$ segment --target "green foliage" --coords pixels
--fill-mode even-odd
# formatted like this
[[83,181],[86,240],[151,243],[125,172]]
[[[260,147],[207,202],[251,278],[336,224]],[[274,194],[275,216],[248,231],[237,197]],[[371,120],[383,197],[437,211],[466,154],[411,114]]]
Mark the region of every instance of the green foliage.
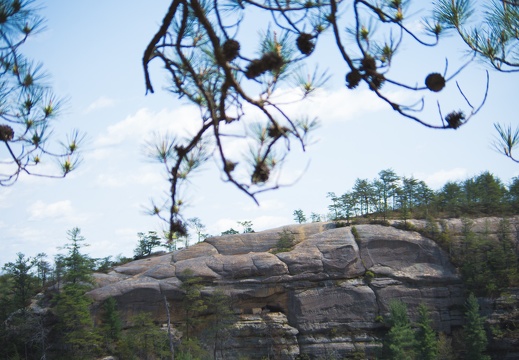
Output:
[[185,340],[180,343],[178,354],[174,356],[176,360],[197,360],[204,359],[208,358],[208,353],[202,346],[199,340],[195,338],[191,338]]
[[56,268],[60,264],[60,271],[64,284],[54,299],[56,314],[58,318],[58,325],[59,341],[64,348],[66,353],[71,354],[80,354],[86,358],[90,357],[95,354],[98,348],[99,339],[94,329],[93,322],[90,315],[90,305],[92,300],[84,294],[92,286],[93,280],[92,274],[95,264],[95,260],[81,253],[82,248],[87,245],[83,243],[85,239],[80,233],[80,228],[74,228],[67,232],[70,243],[66,244],[62,249],[68,250],[65,255],[58,255],[56,258]]
[[236,230],[232,228],[231,228],[227,230],[222,232],[221,235],[230,235],[239,234],[239,231]]
[[152,318],[149,313],[141,313],[131,318],[132,327],[122,333],[121,339],[117,348],[117,354],[121,359],[134,360],[139,360],[144,359],[155,360],[171,358],[168,341],[167,333],[158,326],[153,323]]
[[321,216],[322,215],[312,212],[310,216],[311,218],[311,222],[313,223],[317,222],[321,222],[322,221]]
[[249,220],[245,221],[238,221],[238,226],[239,224],[242,228],[242,233],[253,233],[255,232],[252,227],[253,225],[252,221],[248,221]]
[[390,326],[390,328],[383,342],[383,352],[388,360],[413,360],[416,355],[416,342],[413,330],[407,314],[407,307],[402,301],[392,300],[389,303],[389,311],[390,313],[387,321]]
[[201,278],[193,276],[193,272],[189,269],[186,269],[182,274],[183,281],[181,286],[181,290],[184,291],[184,295],[182,303],[184,312],[184,333],[185,339],[190,339],[192,330],[202,321],[198,316],[208,308],[204,301],[201,291],[203,287]]
[[505,218],[499,222],[497,239],[493,239],[487,232],[477,235],[470,230],[470,223],[466,221],[463,240],[463,246],[464,250],[461,255],[461,272],[468,289],[478,295],[491,296],[498,296],[502,291],[508,287],[518,283],[519,279],[517,266],[519,258],[515,250],[515,245],[511,237],[511,231],[510,224]]
[[151,255],[151,254],[155,248],[161,246],[161,239],[155,231],[150,231],[146,234],[142,233],[137,234],[139,238],[137,246],[134,250],[134,258],[139,259]]
[[438,352],[437,359],[446,360],[455,360],[456,358],[452,344],[452,339],[448,337],[445,333],[441,332],[438,336],[437,347]]
[[67,250],[67,254],[58,258],[61,263],[63,274],[63,280],[68,283],[85,285],[93,283],[92,273],[95,266],[95,260],[80,252],[81,249],[89,245],[84,243],[85,239],[81,234],[80,229],[76,227],[68,231],[67,232],[69,243],[64,245],[61,249],[63,250]]
[[376,277],[375,273],[370,270],[367,270],[364,275],[364,281],[368,284],[370,284],[375,277]]
[[356,227],[354,226],[351,227],[351,232],[355,240],[358,241],[360,240],[360,236]]
[[273,253],[277,253],[291,251],[293,248],[295,244],[295,237],[294,233],[290,230],[286,228],[285,228],[280,232],[278,234],[279,238],[276,244],[276,248],[273,251]]
[[31,297],[36,293],[38,284],[37,278],[32,273],[32,269],[35,265],[35,260],[30,258],[26,258],[24,254],[20,253],[17,253],[17,258],[15,262],[6,263],[1,269],[6,272],[7,278],[10,286],[7,287],[7,294],[10,294],[11,298],[10,302],[11,306],[10,307],[14,309],[25,309],[25,307],[29,305]]
[[426,306],[422,302],[418,308],[419,317],[416,326],[417,324],[418,329],[416,333],[417,346],[417,350],[418,358],[422,360],[436,360],[438,352],[438,345],[435,332],[432,328],[429,312]]
[[56,297],[55,302],[56,303],[55,310],[59,320],[58,327],[60,341],[66,352],[75,356],[80,356],[76,354],[81,354],[85,359],[90,358],[97,352],[99,340],[95,331],[93,322],[90,315],[90,309],[91,299],[85,295],[85,286],[75,283],[67,283]]
[[114,344],[120,339],[122,330],[122,321],[119,313],[117,309],[117,304],[116,300],[112,296],[104,301],[101,317],[101,324],[99,330],[100,335],[104,339],[105,347],[109,349],[113,348],[113,344]]
[[464,332],[465,352],[465,359],[470,360],[490,360],[489,356],[484,354],[488,343],[487,335],[484,328],[484,318],[480,315],[479,308],[479,304],[477,299],[472,292],[468,298],[466,306]]
[[303,211],[304,210],[298,209],[296,211],[295,209],[293,213],[294,219],[295,221],[300,224],[302,223],[306,223],[307,220],[305,215]]
[[226,295],[221,289],[217,289],[205,302],[209,311],[211,311],[210,316],[204,321],[205,337],[213,354],[213,358],[217,360],[217,355],[220,349],[230,340],[230,329],[237,319],[232,309],[231,305],[232,303],[230,297]]
[[[373,224],[387,224],[386,219],[399,217],[405,226],[395,225],[405,230],[410,218],[427,218],[431,219],[435,216],[458,217],[464,214],[472,216],[517,214],[519,209],[519,195],[513,195],[519,192],[519,180],[515,180],[507,187],[497,178],[489,172],[485,172],[461,182],[448,182],[438,191],[431,190],[424,181],[399,176],[390,169],[379,172],[379,177],[371,181],[364,179],[356,179],[353,189],[339,196],[332,192],[327,193],[327,197],[333,202],[328,206],[331,220],[346,219],[349,223],[350,217],[370,217]],[[381,215],[382,219],[377,218]]]

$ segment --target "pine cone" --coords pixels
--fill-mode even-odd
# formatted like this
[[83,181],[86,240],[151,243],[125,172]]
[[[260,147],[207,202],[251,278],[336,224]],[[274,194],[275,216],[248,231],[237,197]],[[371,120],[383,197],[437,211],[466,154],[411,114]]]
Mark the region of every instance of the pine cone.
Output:
[[313,37],[311,34],[303,33],[301,33],[298,37],[296,41],[297,48],[298,48],[301,53],[308,56],[312,53],[315,47],[315,45],[312,41]]
[[450,113],[445,117],[445,119],[449,126],[447,127],[451,128],[456,129],[463,125],[463,120],[465,120],[465,116],[463,112],[459,111],[458,112],[454,111]]
[[437,73],[431,73],[426,77],[425,82],[426,87],[430,90],[434,92],[438,92],[442,90],[445,86],[446,82],[444,77],[441,74]]
[[10,126],[6,125],[0,125],[0,141],[2,141],[7,142],[12,140],[14,136],[14,131]]
[[239,55],[240,45],[238,41],[231,39],[227,39],[224,44],[222,48],[224,57],[229,62],[233,60]]

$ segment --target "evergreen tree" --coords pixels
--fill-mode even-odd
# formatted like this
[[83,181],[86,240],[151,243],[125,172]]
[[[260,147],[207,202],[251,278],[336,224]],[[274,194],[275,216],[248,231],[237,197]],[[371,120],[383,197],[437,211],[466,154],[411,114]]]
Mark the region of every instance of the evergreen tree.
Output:
[[161,246],[161,240],[155,231],[150,231],[146,234],[142,233],[141,232],[137,234],[139,238],[137,247],[134,250],[134,258],[139,259],[151,255],[151,254],[155,248]]
[[67,250],[67,254],[60,259],[63,263],[63,280],[68,283],[77,284],[83,283],[84,284],[90,284],[93,280],[91,275],[95,266],[95,260],[86,255],[81,253],[80,250],[84,247],[90,246],[84,242],[87,240],[81,235],[81,230],[77,227],[67,231],[69,243],[65,244],[62,248],[62,250]]
[[255,232],[252,227],[253,225],[252,221],[247,220],[245,221],[240,221],[236,222],[242,227],[242,233],[253,233]]
[[160,327],[153,323],[152,318],[149,313],[140,313],[131,319],[133,326],[122,335],[121,341],[117,353],[120,359],[130,360],[155,359],[165,359],[171,356],[168,343],[168,337],[166,332],[160,329]]
[[104,301],[103,307],[103,311],[101,316],[102,322],[100,329],[101,336],[105,339],[105,345],[108,349],[113,348],[113,344],[117,342],[121,338],[122,325],[122,321],[119,313],[117,310],[117,304],[116,300],[112,296]]
[[52,267],[50,263],[46,260],[45,259],[47,258],[47,254],[43,253],[38,253],[35,258],[35,264],[37,272],[37,276],[40,282],[40,287],[44,288],[46,286],[47,282],[48,279],[51,274],[52,270]]
[[383,351],[387,360],[413,360],[416,354],[415,350],[416,346],[416,342],[413,330],[407,314],[407,307],[403,302],[396,300],[391,300],[389,303],[389,313],[388,323],[390,327],[383,344]]
[[184,320],[184,329],[185,339],[190,339],[191,334],[190,331],[201,321],[198,317],[202,311],[206,310],[207,306],[202,297],[201,291],[203,287],[201,283],[202,279],[199,277],[195,277],[190,269],[186,269],[182,274],[183,280],[181,287],[185,294],[183,298]]
[[519,214],[519,175],[518,177],[514,177],[511,181],[509,186],[508,187],[508,192],[507,197],[509,206],[513,214]]
[[422,302],[418,308],[419,317],[417,323],[418,329],[416,333],[417,347],[417,351],[418,359],[423,360],[436,360],[438,352],[438,345],[435,332],[432,328],[431,323],[429,312],[426,306]]
[[311,218],[312,223],[319,222],[321,222],[321,215],[314,212],[312,212],[310,216]]
[[383,219],[386,220],[388,216],[388,212],[390,209],[390,200],[395,196],[398,187],[397,182],[400,179],[392,169],[387,169],[379,172],[379,176],[381,187],[381,195],[382,205],[381,209],[383,214]]
[[68,283],[64,285],[62,290],[56,298],[56,313],[59,319],[58,328],[62,345],[66,353],[77,359],[90,359],[97,352],[98,339],[90,313],[90,309],[91,299],[85,295],[85,286],[77,283]]
[[[223,344],[230,339],[230,335],[229,331],[232,325],[237,320],[231,306],[232,305],[231,300],[221,289],[217,289],[207,300],[206,303],[207,307],[212,313],[208,319],[206,325],[206,331],[210,342],[210,346],[213,351],[213,359],[218,359],[217,355]],[[223,358],[223,354],[221,354],[219,358]]]
[[335,221],[340,219],[341,217],[341,206],[339,196],[338,198],[334,192],[328,192],[326,196],[333,202],[327,207],[330,211],[331,216],[330,214],[331,219]]
[[58,257],[63,267],[63,274],[64,284],[55,299],[56,309],[56,313],[58,317],[58,328],[61,345],[66,353],[72,355],[76,358],[90,358],[96,353],[98,342],[98,338],[94,330],[94,325],[90,313],[90,309],[91,299],[84,294],[92,285],[93,281],[92,274],[95,261],[91,258],[81,252],[82,248],[87,245],[83,243],[85,239],[80,233],[80,228],[74,228],[67,232],[70,243],[66,244],[62,249],[67,250],[67,253]]
[[359,202],[359,209],[361,215],[367,215],[370,211],[372,205],[373,193],[374,192],[373,187],[367,179],[356,179],[354,184],[353,191],[355,197]]
[[463,190],[461,186],[456,182],[449,181],[445,184],[440,191],[438,195],[439,206],[439,210],[446,213],[446,216],[451,217],[459,217],[462,212]]
[[492,174],[486,171],[475,178],[475,183],[477,194],[478,207],[483,214],[492,215],[502,214],[504,211],[506,189],[499,179]]
[[468,298],[466,306],[464,332],[465,352],[465,359],[470,360],[490,360],[489,356],[484,354],[488,342],[486,333],[484,327],[484,318],[480,315],[479,308],[479,304],[477,299],[472,292]]
[[7,274],[11,284],[10,289],[8,290],[12,297],[11,303],[14,309],[20,309],[24,310],[29,304],[32,297],[37,289],[37,278],[32,273],[32,269],[35,265],[35,261],[21,253],[17,253],[17,258],[15,262],[6,263],[2,268]]
[[356,207],[356,200],[352,193],[348,192],[347,192],[340,196],[341,211],[343,218],[349,223],[352,216],[358,211]]
[[293,214],[294,218],[295,221],[299,224],[306,223],[307,220],[305,215],[303,211],[300,209],[296,209],[298,210],[294,210]]
[[230,235],[239,234],[239,231],[236,230],[232,228],[229,229],[225,231],[221,232],[221,235]]
[[456,357],[452,346],[452,339],[448,337],[445,333],[440,333],[438,337],[437,347],[438,351],[437,360],[455,360]]

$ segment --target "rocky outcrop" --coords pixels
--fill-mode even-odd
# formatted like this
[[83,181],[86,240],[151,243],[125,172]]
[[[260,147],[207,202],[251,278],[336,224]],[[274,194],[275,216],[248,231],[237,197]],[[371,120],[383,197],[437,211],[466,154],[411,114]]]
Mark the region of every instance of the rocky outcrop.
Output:
[[[460,277],[444,252],[431,240],[417,233],[379,225],[357,225],[354,237],[350,227],[336,228],[333,223],[314,223],[292,226],[256,233],[215,237],[181,251],[131,262],[116,268],[109,273],[96,275],[98,287],[89,293],[97,305],[114,296],[125,321],[138,312],[147,311],[159,322],[165,322],[164,296],[170,304],[173,324],[183,321],[181,282],[185,280],[186,268],[203,280],[204,292],[208,297],[216,288],[221,289],[230,297],[235,312],[241,316],[233,329],[232,340],[219,352],[224,359],[259,359],[270,354],[282,359],[294,359],[299,353],[315,357],[331,355],[346,356],[359,351],[367,354],[374,353],[380,346],[379,339],[383,325],[380,320],[387,313],[389,302],[393,299],[403,300],[408,306],[412,319],[416,318],[416,309],[421,302],[429,307],[436,329],[449,333],[453,328],[462,325],[462,311],[465,298]],[[291,251],[276,253],[276,245],[283,230],[292,232],[296,244]]]

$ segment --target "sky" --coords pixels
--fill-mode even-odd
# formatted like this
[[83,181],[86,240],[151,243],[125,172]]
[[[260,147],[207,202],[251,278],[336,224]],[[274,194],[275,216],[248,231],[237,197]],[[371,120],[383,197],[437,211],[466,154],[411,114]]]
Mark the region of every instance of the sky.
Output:
[[[162,0],[144,1],[52,0],[42,3],[41,13],[46,19],[46,31],[31,39],[23,50],[27,56],[42,62],[56,93],[68,99],[66,106],[54,129],[58,138],[76,128],[87,135],[81,166],[63,180],[22,176],[14,186],[0,188],[0,265],[14,260],[19,251],[31,257],[42,251],[52,257],[67,241],[67,231],[78,226],[90,247],[84,250],[93,257],[132,256],[140,232],[160,231],[164,224],[144,212],[151,199],[160,198],[168,188],[160,167],[148,161],[143,154],[143,143],[153,132],[164,131],[182,134],[191,129],[197,118],[197,109],[163,90],[165,74],[155,67],[151,70],[156,92],[146,95],[141,60],[144,49],[157,30],[170,2]],[[260,207],[230,184],[222,182],[213,160],[191,181],[186,218],[197,217],[207,226],[206,233],[216,235],[232,227],[239,230],[238,221],[251,221],[256,231],[293,224],[293,211],[300,208],[308,215],[312,212],[325,214],[329,203],[326,194],[331,191],[340,194],[350,190],[357,178],[374,179],[382,169],[392,169],[399,175],[424,180],[432,189],[438,189],[448,180],[463,180],[488,170],[506,183],[519,174],[519,166],[493,150],[490,144],[494,136],[493,122],[517,125],[517,76],[491,72],[488,98],[482,110],[465,125],[455,131],[432,130],[397,115],[364,87],[349,91],[344,85],[345,65],[339,61],[330,38],[326,36],[311,59],[333,75],[328,84],[305,103],[297,105],[297,110],[319,118],[321,125],[314,133],[314,141],[304,153],[296,149],[284,168],[281,181],[288,186],[259,195]],[[449,73],[466,58],[454,38],[450,38],[439,48],[414,50],[411,44],[407,49],[409,55],[401,58],[395,74],[412,82],[421,83],[428,73],[445,71],[445,58],[449,57]],[[457,77],[460,86],[477,107],[485,91],[485,64],[475,62]],[[453,91],[438,95],[446,111],[464,106],[458,92]],[[431,106],[422,115],[429,120],[439,118],[434,99]],[[252,18],[247,25],[254,30],[259,20]],[[404,100],[412,100],[407,94],[393,94]]]

